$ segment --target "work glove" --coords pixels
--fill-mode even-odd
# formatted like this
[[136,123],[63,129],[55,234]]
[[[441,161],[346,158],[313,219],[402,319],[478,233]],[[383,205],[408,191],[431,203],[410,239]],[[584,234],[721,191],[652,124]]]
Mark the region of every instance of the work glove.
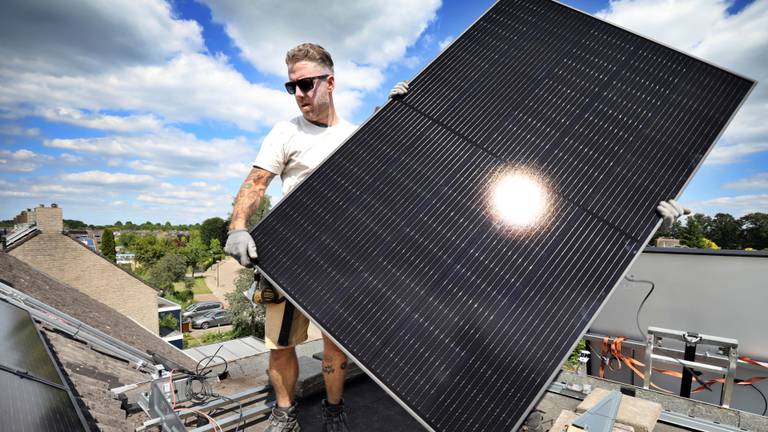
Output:
[[661,229],[665,230],[671,228],[676,220],[683,215],[691,214],[691,210],[683,207],[676,201],[672,199],[668,201],[661,201],[656,209],[658,213],[663,219]]
[[407,81],[402,81],[397,83],[392,89],[389,93],[389,99],[396,99],[404,96],[408,93],[409,89],[409,80],[405,80]]
[[223,251],[228,255],[234,257],[243,266],[248,267],[252,266],[251,260],[257,258],[256,244],[247,229],[236,229],[235,230],[229,231],[226,243]]

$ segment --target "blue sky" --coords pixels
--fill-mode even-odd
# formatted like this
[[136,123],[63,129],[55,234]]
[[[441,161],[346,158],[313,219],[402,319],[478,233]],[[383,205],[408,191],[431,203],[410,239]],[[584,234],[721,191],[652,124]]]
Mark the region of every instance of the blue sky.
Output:
[[[310,8],[306,2],[200,0],[145,0],[45,2],[5,1],[0,30],[0,219],[8,219],[25,208],[56,202],[62,206],[66,217],[100,225],[117,221],[191,223],[213,216],[226,217],[238,188],[272,123],[298,114],[292,98],[283,91],[285,51],[301,41],[321,42],[335,57],[339,87],[335,95],[341,115],[358,124],[364,121],[396,82],[413,76],[494,2],[487,0],[462,1],[410,0],[329,1]],[[722,211],[739,216],[752,211],[768,212],[768,90],[764,82],[768,81],[768,1],[686,0],[569,0],[567,4],[761,81],[680,200],[696,211],[712,214]],[[279,185],[276,181],[268,191],[279,198]]]

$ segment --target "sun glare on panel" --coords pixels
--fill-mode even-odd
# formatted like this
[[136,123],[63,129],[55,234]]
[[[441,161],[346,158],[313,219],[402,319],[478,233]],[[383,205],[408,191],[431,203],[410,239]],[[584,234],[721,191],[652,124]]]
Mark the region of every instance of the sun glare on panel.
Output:
[[492,187],[490,205],[497,221],[513,229],[528,228],[538,223],[545,215],[547,207],[547,192],[544,186],[534,177],[522,172],[513,172],[501,176]]

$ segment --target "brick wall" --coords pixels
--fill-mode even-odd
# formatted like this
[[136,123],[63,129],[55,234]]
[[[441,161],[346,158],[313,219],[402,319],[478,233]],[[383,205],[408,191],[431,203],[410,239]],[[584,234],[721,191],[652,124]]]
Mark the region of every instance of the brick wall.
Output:
[[88,249],[76,241],[60,233],[60,228],[58,233],[46,231],[26,241],[9,251],[11,255],[53,278],[80,291],[126,315],[156,334],[159,330],[156,291],[139,280]]
[[34,220],[41,231],[47,233],[61,233],[63,230],[63,218],[62,209],[57,207],[37,207],[33,209],[34,216]]

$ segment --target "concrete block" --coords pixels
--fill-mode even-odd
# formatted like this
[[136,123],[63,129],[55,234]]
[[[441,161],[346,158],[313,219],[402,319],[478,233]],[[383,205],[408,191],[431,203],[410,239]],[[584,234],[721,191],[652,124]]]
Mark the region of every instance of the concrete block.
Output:
[[[559,416],[555,421],[553,425],[549,430],[552,432],[560,432],[566,429],[566,427],[579,417],[581,415],[572,411],[566,410],[562,410]],[[616,422],[613,428],[613,432],[635,432],[635,429],[631,426],[623,424]]]
[[[631,426],[638,432],[651,432],[658,420],[661,414],[662,408],[660,404],[649,401],[622,395],[621,403],[617,417],[617,421],[623,424]],[[602,399],[609,394],[609,391],[601,388],[595,388],[590,395],[579,404],[576,410],[577,413],[583,413],[589,410]]]

